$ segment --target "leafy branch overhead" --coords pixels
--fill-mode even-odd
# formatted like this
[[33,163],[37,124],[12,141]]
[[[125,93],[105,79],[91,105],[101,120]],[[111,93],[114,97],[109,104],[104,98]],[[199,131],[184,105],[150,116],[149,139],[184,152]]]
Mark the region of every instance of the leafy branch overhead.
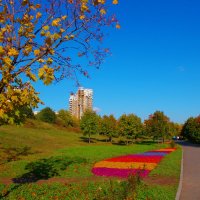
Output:
[[102,0],[47,0],[43,1],[39,0],[0,0],[0,119],[12,123],[14,118],[19,115],[18,108],[25,105],[32,107],[36,107],[38,103],[42,103],[31,83],[41,79],[45,85],[49,85],[54,81],[59,81],[65,78],[76,78],[76,73],[79,72],[85,76],[88,76],[87,67],[92,66],[99,67],[105,57],[110,51],[106,48],[100,48],[104,35],[104,27],[113,25],[117,28],[121,28],[115,16],[107,13],[108,9],[113,4],[118,4],[117,0],[110,1]]

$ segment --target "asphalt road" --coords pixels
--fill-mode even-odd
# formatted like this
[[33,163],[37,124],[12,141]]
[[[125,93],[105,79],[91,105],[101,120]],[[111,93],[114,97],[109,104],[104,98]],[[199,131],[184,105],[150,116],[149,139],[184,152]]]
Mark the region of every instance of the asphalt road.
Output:
[[183,149],[183,175],[182,188],[180,198],[180,200],[200,200],[200,146],[198,145],[194,145],[190,143],[186,142],[181,142],[180,144],[182,145]]

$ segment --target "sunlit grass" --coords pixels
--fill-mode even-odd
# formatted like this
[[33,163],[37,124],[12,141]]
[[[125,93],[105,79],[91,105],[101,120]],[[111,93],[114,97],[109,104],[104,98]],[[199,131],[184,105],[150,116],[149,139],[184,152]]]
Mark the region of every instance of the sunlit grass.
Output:
[[[14,148],[10,153],[13,159],[0,165],[0,178],[16,178],[16,180],[24,177],[29,178],[33,178],[31,174],[35,174],[35,180],[46,179],[53,177],[64,178],[73,178],[79,180],[93,177],[91,170],[95,162],[116,156],[130,154],[139,153],[159,148],[166,147],[166,145],[151,143],[134,144],[126,146],[117,144],[117,138],[115,144],[106,143],[103,136],[94,135],[93,143],[88,144],[81,133],[70,132],[69,130],[40,122],[37,124],[33,121],[31,125],[21,127],[11,126],[0,126],[0,157],[6,159],[9,153],[9,149]],[[105,198],[111,194],[110,198],[119,199],[120,195],[115,191],[120,191],[123,193],[123,186],[116,182],[110,184],[108,180],[93,182],[80,183],[65,185],[52,182],[51,186],[44,185],[38,185],[34,183],[30,184],[14,184],[8,187],[0,185],[0,198],[5,196],[5,199],[16,199],[20,198],[31,199],[69,199],[79,199],[80,195],[89,199],[100,198],[97,192]],[[180,172],[181,148],[166,156],[161,162],[156,169],[151,172],[150,176],[169,177],[173,178],[177,180],[177,184],[167,185],[159,185],[155,184],[149,185],[144,181],[137,189],[137,199],[166,199],[173,199],[175,196]],[[6,191],[9,194],[5,195]],[[17,153],[23,151],[18,155]]]

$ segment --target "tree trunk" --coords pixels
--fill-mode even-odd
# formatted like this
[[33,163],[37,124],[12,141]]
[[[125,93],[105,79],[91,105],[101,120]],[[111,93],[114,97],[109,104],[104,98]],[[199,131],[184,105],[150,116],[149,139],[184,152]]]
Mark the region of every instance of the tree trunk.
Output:
[[91,140],[90,135],[89,133],[89,139],[88,141],[90,144]]
[[165,140],[163,136],[162,140],[163,139],[162,143],[163,141],[163,145]]

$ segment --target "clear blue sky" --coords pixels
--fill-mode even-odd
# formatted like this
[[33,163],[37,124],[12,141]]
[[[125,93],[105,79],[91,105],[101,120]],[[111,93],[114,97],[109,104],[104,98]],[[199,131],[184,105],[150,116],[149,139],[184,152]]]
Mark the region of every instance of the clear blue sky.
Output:
[[[135,113],[144,120],[152,113],[157,110],[162,110],[172,121],[183,123],[189,116],[196,116],[200,114],[200,1],[194,0],[153,0],[129,1],[121,0],[115,10],[120,21],[121,26],[120,30],[113,29],[109,31],[109,35],[105,40],[104,45],[110,47],[113,56],[108,57],[99,70],[94,69],[90,71],[91,79],[80,77],[80,81],[83,87],[94,89],[94,106],[101,110],[100,114],[113,114],[117,117],[124,113]],[[45,102],[45,106],[48,106],[57,111],[62,108],[68,109],[68,100],[70,92],[78,90],[75,84],[72,80],[65,80],[57,84],[49,86],[44,86],[40,83],[35,87],[40,93],[41,99]],[[40,106],[38,110],[44,107]]]

